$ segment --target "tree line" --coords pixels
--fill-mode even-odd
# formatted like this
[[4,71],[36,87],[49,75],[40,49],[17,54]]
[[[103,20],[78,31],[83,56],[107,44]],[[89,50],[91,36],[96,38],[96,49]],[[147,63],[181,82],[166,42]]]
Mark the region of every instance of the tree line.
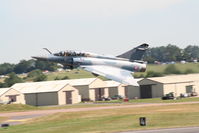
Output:
[[154,63],[155,61],[164,62],[170,62],[174,61],[175,62],[179,62],[183,60],[189,62],[196,60],[199,60],[199,46],[194,45],[190,45],[183,49],[179,48],[178,46],[169,44],[170,45],[157,47],[152,48],[148,48],[150,49],[146,52],[144,59],[146,61],[149,63]]
[[17,64],[6,63],[0,64],[0,75],[5,75],[10,73],[13,72],[17,74],[27,73],[37,69],[42,70],[54,71],[57,70],[58,67],[56,63],[47,62],[35,60],[30,59],[32,60],[22,60]]
[[[199,60],[199,46],[190,45],[183,49],[182,49],[177,46],[169,44],[170,45],[157,47],[149,48],[149,49],[146,53],[143,59],[149,63],[154,63],[154,61],[165,62],[169,62],[174,61],[176,62],[184,60],[187,61]],[[39,69],[40,70],[44,70],[53,71],[57,70],[58,67],[56,63],[41,61],[30,59],[32,60],[21,60],[18,64],[14,64],[6,63],[0,64],[0,75],[4,75],[13,72],[17,74],[26,73],[27,73],[33,70]]]

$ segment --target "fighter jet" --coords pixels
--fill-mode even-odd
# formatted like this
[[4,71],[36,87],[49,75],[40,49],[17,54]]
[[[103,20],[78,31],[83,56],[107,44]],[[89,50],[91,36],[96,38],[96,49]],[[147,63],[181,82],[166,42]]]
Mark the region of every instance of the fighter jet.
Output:
[[146,68],[146,64],[142,59],[145,52],[148,48],[149,44],[143,44],[133,49],[118,56],[111,56],[101,55],[93,53],[88,52],[68,51],[61,51],[57,53],[53,53],[46,48],[43,48],[49,52],[49,55],[45,56],[35,56],[31,57],[34,58],[38,60],[49,61],[53,62],[60,63],[71,68],[72,69],[77,68],[81,68],[92,73],[96,75],[100,75],[112,80],[128,85],[139,86],[138,84],[132,75],[135,72],[145,72]]

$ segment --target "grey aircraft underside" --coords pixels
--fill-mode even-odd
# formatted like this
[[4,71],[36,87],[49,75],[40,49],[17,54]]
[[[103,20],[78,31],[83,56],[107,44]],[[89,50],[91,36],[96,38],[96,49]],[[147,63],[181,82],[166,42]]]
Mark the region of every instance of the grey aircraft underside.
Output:
[[72,69],[77,68],[81,68],[92,73],[96,75],[100,75],[118,82],[128,85],[138,86],[138,84],[134,78],[133,79],[132,73],[137,72],[145,72],[146,68],[146,64],[142,61],[142,58],[149,45],[147,44],[143,44],[127,52],[116,57],[112,56],[99,55],[97,54],[87,52],[67,51],[63,51],[56,53],[52,53],[47,49],[46,49],[50,54],[46,56],[34,56],[32,57],[38,60],[49,61],[63,64],[63,65],[67,66]]

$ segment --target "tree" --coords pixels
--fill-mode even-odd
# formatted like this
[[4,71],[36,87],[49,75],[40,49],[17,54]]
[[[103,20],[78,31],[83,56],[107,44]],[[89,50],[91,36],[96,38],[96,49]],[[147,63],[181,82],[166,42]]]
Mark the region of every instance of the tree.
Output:
[[5,79],[5,80],[4,83],[5,81],[5,86],[9,87],[16,83],[20,83],[24,81],[13,72],[8,75],[9,77]]
[[170,45],[165,46],[167,47],[164,46],[152,48],[149,49],[146,53],[145,59],[150,63],[155,61],[164,62],[179,61],[183,60],[182,59],[182,50],[178,47],[174,45],[168,44]]
[[47,80],[47,76],[43,74],[40,74],[42,75],[37,75],[39,76],[35,77],[33,81],[36,82],[42,81],[46,81]]
[[12,72],[13,72],[14,66],[16,65],[8,63],[2,63],[4,64],[0,64],[0,75],[4,75],[9,73]]
[[40,61],[36,60],[35,63],[35,69],[46,70],[50,71],[54,71],[57,70],[58,67],[56,63],[48,62],[44,61]]
[[4,83],[0,82],[0,88],[4,88],[8,86]]
[[33,81],[38,82],[39,81],[43,81],[47,80],[47,76],[44,74],[43,74],[41,70],[37,69],[38,70],[34,70],[28,73],[27,77],[32,78],[33,78]]
[[42,74],[42,71],[38,69],[37,69],[35,70],[34,70],[28,73],[27,77],[30,78],[32,78],[37,77],[37,76]]
[[17,64],[14,69],[14,72],[18,74],[22,73],[26,73],[32,71],[34,68],[35,70],[35,65],[34,60],[30,60],[26,61],[27,60],[21,60],[23,61],[19,61],[21,62]]
[[194,46],[191,45],[187,46],[184,50],[184,54],[183,52],[184,56],[184,59],[188,61],[190,61],[194,59],[199,59],[199,46]]

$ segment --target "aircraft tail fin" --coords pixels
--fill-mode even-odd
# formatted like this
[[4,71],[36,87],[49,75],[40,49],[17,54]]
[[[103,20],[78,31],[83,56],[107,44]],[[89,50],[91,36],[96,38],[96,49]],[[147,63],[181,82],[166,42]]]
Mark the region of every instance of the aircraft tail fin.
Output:
[[145,53],[149,46],[150,45],[143,43],[145,44],[140,45],[137,47],[118,56],[117,57],[121,58],[125,58],[131,60],[129,61],[134,61],[138,60],[136,61],[142,60]]

